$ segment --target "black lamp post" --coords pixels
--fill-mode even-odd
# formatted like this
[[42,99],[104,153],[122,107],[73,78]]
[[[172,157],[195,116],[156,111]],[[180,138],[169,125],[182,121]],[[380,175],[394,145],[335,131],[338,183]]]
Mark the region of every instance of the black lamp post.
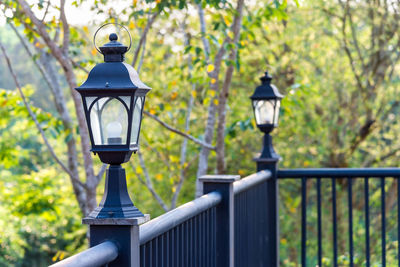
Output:
[[112,32],[109,36],[110,42],[101,47],[99,52],[103,54],[105,63],[98,64],[91,70],[87,79],[80,87],[76,88],[82,98],[88,128],[92,145],[91,151],[98,155],[103,163],[110,164],[106,174],[105,191],[102,201],[96,209],[89,214],[88,218],[132,218],[145,216],[133,204],[128,193],[125,172],[121,165],[129,160],[132,153],[138,150],[139,135],[145,98],[146,94],[151,88],[142,83],[137,73],[131,65],[124,63],[124,54],[128,51],[128,47],[120,43],[116,34]]
[[255,89],[255,91],[251,97],[256,122],[257,126],[264,134],[264,146],[259,159],[264,161],[269,159],[271,161],[277,161],[281,158],[276,153],[273,147],[272,143],[272,139],[270,134],[274,128],[278,126],[279,113],[280,109],[280,102],[283,97],[279,92],[275,85],[271,84],[272,77],[266,71],[264,76],[260,78],[262,84]]
[[254,94],[250,97],[252,101],[257,127],[264,133],[264,142],[262,151],[260,157],[255,158],[257,165],[257,171],[267,170],[271,172],[271,179],[266,180],[266,193],[267,197],[266,206],[268,213],[266,220],[267,242],[266,256],[269,260],[270,266],[279,266],[279,200],[278,202],[279,188],[277,174],[278,164],[280,157],[275,151],[272,144],[272,139],[270,134],[274,128],[278,126],[279,113],[280,109],[280,102],[283,97],[275,86],[271,84],[272,77],[266,72],[264,76],[260,78],[262,83],[262,84],[256,88]]

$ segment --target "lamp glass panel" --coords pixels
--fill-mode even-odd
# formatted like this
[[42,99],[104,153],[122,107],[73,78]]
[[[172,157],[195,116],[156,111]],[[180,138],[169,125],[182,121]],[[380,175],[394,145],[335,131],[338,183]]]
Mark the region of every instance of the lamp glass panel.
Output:
[[274,122],[274,105],[275,100],[257,100],[253,102],[254,110],[255,114],[256,122],[258,125],[269,124],[273,124]]
[[131,137],[130,141],[133,146],[137,145],[138,143],[139,134],[142,116],[142,112],[144,101],[144,97],[136,97],[132,119]]
[[96,100],[89,109],[90,109],[90,124],[93,136],[94,145],[125,145],[127,140],[128,113],[127,109],[123,103],[126,101],[111,97],[103,97]]
[[280,100],[276,100],[275,110],[274,121],[275,126],[278,126],[279,115],[280,111]]

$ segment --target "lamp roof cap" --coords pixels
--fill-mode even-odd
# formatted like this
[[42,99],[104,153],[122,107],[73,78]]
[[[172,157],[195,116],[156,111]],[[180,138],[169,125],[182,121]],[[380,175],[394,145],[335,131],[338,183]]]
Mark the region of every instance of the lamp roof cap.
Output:
[[123,62],[124,60],[124,54],[128,51],[128,47],[117,41],[119,36],[115,33],[111,33],[109,36],[109,42],[100,47],[100,53],[104,55],[104,61],[107,62]]
[[264,76],[260,78],[262,84],[258,86],[255,90],[253,94],[250,98],[253,100],[260,100],[277,99],[281,99],[285,96],[280,93],[278,89],[275,85],[271,84],[272,79],[272,75],[271,77],[267,71]]

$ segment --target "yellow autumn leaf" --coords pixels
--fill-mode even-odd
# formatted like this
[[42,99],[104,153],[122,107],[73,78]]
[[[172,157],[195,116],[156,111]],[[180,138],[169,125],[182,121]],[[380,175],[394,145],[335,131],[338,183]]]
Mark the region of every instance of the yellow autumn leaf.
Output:
[[65,253],[63,252],[61,252],[59,258],[61,260],[63,260],[65,256]]
[[208,92],[211,97],[214,97],[216,94],[217,93],[213,90],[209,90]]
[[175,80],[171,81],[170,85],[173,86],[174,86],[178,83],[176,82],[178,81]]
[[134,29],[135,28],[135,24],[133,20],[131,21],[130,21],[129,25],[129,29]]
[[207,71],[208,73],[212,72],[215,68],[213,64],[209,64],[207,67]]
[[87,34],[89,34],[89,30],[87,26],[83,26],[83,31]]
[[55,252],[57,253],[52,257],[52,261],[54,262],[57,261],[58,257],[60,253],[60,251]]
[[136,169],[136,171],[138,174],[142,174],[143,172],[143,171],[140,167]]
[[193,97],[195,98],[197,96],[197,92],[194,90],[191,92]]
[[211,79],[211,84],[215,84],[216,83],[216,79],[214,78]]
[[44,48],[44,45],[42,43],[38,42],[36,42],[35,45],[35,47],[40,48]]
[[176,186],[172,187],[172,192],[175,193],[176,191],[176,187],[174,187]]
[[163,177],[162,174],[159,173],[155,175],[156,180],[161,181]]
[[93,56],[96,55],[97,51],[96,48],[93,48],[91,51],[91,53]]
[[149,113],[153,115],[157,114],[156,113],[156,110],[152,108],[153,109],[150,109]]
[[171,96],[171,100],[175,100],[177,98],[178,94],[177,92],[173,92]]
[[174,155],[170,155],[170,158],[171,162],[179,162],[179,157],[178,157]]
[[230,22],[227,16],[223,16],[225,17],[223,18],[226,25],[227,23],[227,26]]
[[214,99],[214,101],[213,101],[215,105],[218,105],[219,103],[218,99]]
[[239,168],[238,173],[239,175],[244,176],[245,172],[244,170],[240,169]]

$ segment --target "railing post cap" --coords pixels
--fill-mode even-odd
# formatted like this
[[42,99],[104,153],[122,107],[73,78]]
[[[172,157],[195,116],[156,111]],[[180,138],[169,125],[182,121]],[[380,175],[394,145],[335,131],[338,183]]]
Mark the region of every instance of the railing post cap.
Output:
[[82,223],[84,224],[93,225],[130,225],[134,226],[142,224],[150,220],[150,215],[148,214],[143,214],[145,215],[141,217],[125,218],[95,218],[87,217],[82,219]]
[[265,158],[257,157],[257,156],[253,158],[253,162],[254,161],[258,163],[275,163],[281,161],[282,159],[281,157],[277,158]]
[[199,181],[205,183],[205,182],[210,183],[208,182],[215,183],[232,183],[240,179],[240,175],[220,175],[215,174],[211,175],[204,175],[200,177],[199,176]]

